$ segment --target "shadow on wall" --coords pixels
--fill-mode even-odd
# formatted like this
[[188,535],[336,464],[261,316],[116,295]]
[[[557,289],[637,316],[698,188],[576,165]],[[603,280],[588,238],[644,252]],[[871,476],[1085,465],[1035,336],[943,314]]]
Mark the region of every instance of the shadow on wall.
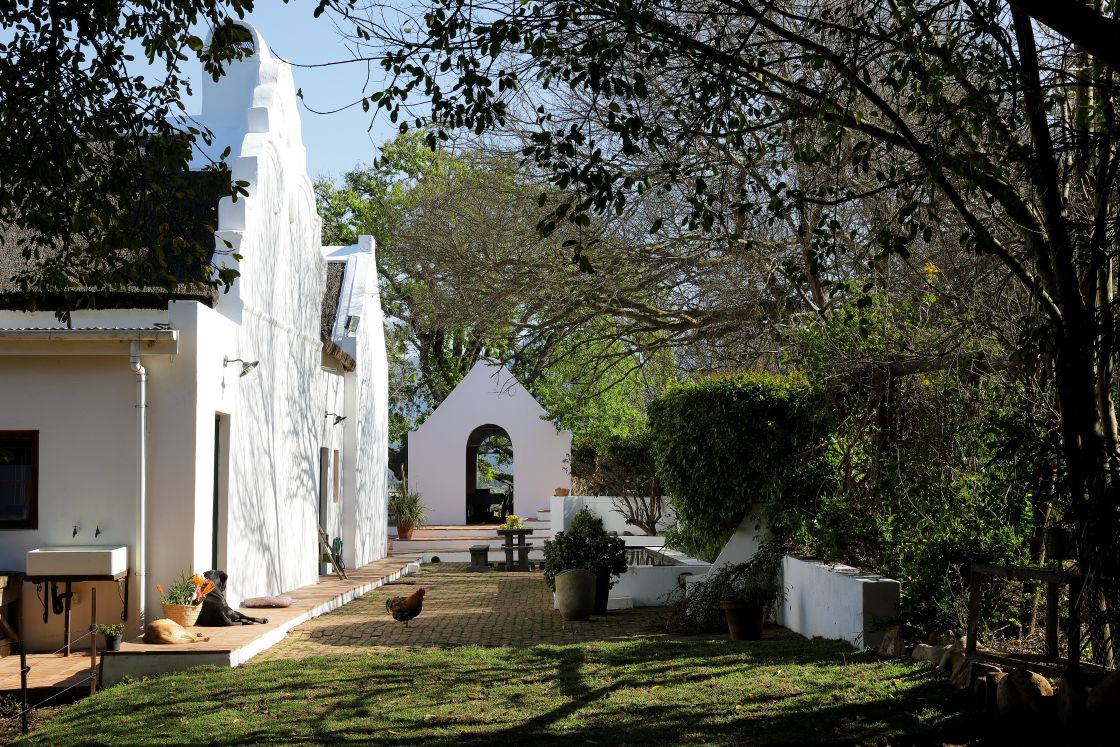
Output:
[[[318,581],[318,492],[319,448],[330,441],[324,440],[326,383],[321,369],[320,308],[326,267],[317,241],[318,217],[289,213],[309,197],[303,194],[293,201],[286,195],[280,161],[271,145],[262,153],[257,190],[251,199],[266,209],[254,212],[264,220],[243,238],[242,317],[237,349],[261,361],[254,374],[239,380],[239,402],[231,418],[230,473],[227,560],[232,598],[279,592]],[[310,183],[302,179],[287,188],[308,191]]]

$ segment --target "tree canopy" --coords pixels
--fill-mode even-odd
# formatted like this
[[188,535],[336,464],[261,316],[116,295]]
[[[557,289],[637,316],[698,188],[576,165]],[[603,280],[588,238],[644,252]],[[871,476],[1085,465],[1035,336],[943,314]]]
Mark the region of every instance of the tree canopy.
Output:
[[[952,241],[995,262],[1024,299],[1015,356],[1052,376],[1060,416],[1063,491],[1086,548],[1085,566],[1116,561],[1110,550],[1120,520],[1115,477],[1120,469],[1114,401],[1118,166],[1115,68],[1070,40],[1036,24],[1019,3],[848,0],[824,4],[797,0],[757,3],[742,0],[502,3],[436,0],[411,24],[394,26],[375,13],[359,13],[347,2],[323,3],[341,13],[358,47],[381,60],[394,80],[365,100],[404,125],[427,124],[431,143],[458,129],[521,129],[524,157],[570,198],[557,203],[540,226],[547,232],[564,223],[587,227],[593,215],[621,212],[653,189],[677,193],[683,210],[648,224],[658,234],[670,223],[726,241],[735,251],[767,253],[767,231],[796,212],[812,209],[815,218],[799,228],[813,239],[805,266],[834,288],[845,279],[832,272],[832,258],[852,259],[854,246],[872,248],[870,271],[856,278],[866,304],[877,281],[874,263],[907,256],[930,243]],[[736,181],[720,166],[727,161],[766,167]],[[592,250],[579,236],[573,250],[578,261]]]
[[[124,4],[19,0],[0,8],[0,26],[5,32],[0,43],[0,240],[17,249],[24,260],[13,277],[0,280],[16,292],[24,308],[56,311],[64,318],[71,310],[96,305],[99,292],[139,288],[228,287],[237,272],[214,261],[213,226],[199,230],[200,215],[193,208],[201,199],[216,205],[219,196],[241,194],[245,185],[233,184],[221,159],[209,163],[215,178],[200,181],[183,178],[202,141],[210,142],[210,133],[184,116],[183,99],[192,89],[183,71],[186,60],[199,58],[206,74],[220,77],[226,64],[244,54],[233,41],[231,21],[253,8],[253,0],[228,0],[218,3],[195,0],[146,0]],[[213,30],[215,43],[207,47],[191,30],[200,24]],[[155,73],[150,78],[133,65],[136,46]]]

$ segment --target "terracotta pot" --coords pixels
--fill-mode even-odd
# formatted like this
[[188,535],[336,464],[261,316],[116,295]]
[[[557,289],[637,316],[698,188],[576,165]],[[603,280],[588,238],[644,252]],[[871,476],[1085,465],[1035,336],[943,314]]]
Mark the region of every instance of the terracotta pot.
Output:
[[202,608],[202,604],[192,605],[182,605],[162,604],[164,617],[173,621],[184,627],[188,627],[192,626],[196,623]]
[[563,621],[589,621],[594,608],[596,599],[596,575],[584,569],[570,569],[557,575],[555,581],[557,602]]
[[565,497],[570,495],[570,488],[561,488],[557,487],[554,491],[555,496]]
[[764,611],[761,605],[736,601],[724,601],[720,603],[729,628],[730,640],[761,640],[764,617]]
[[401,524],[397,523],[397,538],[403,540],[411,540],[414,528],[414,523]]

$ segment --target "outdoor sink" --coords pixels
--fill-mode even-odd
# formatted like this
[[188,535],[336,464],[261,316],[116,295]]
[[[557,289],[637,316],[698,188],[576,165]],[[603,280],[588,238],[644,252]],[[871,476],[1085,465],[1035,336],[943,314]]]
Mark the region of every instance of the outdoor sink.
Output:
[[124,546],[57,546],[39,548],[28,552],[26,558],[26,572],[28,576],[36,577],[53,576],[112,576],[128,570],[128,548]]

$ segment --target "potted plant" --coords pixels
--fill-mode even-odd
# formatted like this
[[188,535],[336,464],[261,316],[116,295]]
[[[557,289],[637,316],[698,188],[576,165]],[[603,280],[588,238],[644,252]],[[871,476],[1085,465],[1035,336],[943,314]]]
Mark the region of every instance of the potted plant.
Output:
[[124,627],[122,623],[115,623],[111,624],[99,624],[98,629],[103,634],[105,641],[105,650],[110,651],[119,651]]
[[414,491],[409,491],[405,486],[397,493],[390,497],[388,504],[389,513],[394,517],[397,529],[397,538],[404,540],[411,539],[413,530],[416,526],[423,526],[426,519],[426,510],[422,502],[420,494]]
[[615,583],[612,578],[625,572],[627,568],[625,540],[607,534],[601,518],[583,508],[574,518],[569,529],[557,533],[554,538],[545,542],[544,551],[544,574],[546,582],[552,590],[556,590],[556,577],[565,570],[580,568],[589,571],[596,576],[595,614],[605,614],[609,590]]
[[166,591],[159,583],[155,584],[157,590],[161,596],[164,617],[186,627],[194,625],[197,620],[202,608],[202,599],[214,589],[213,582],[196,574],[189,575],[183,574],[176,582],[168,587]]
[[588,621],[595,610],[597,579],[597,575],[580,567],[560,572],[555,579],[555,591],[558,605],[563,621]]
[[751,561],[728,567],[725,578],[726,582],[720,603],[728,628],[731,640],[757,640],[761,638],[764,620],[773,612],[776,605],[784,596],[784,590],[779,580],[777,566],[769,557],[757,557]]
[[515,514],[510,514],[506,516],[506,521],[502,524],[498,526],[499,530],[519,530],[524,528],[524,518],[520,517]]

